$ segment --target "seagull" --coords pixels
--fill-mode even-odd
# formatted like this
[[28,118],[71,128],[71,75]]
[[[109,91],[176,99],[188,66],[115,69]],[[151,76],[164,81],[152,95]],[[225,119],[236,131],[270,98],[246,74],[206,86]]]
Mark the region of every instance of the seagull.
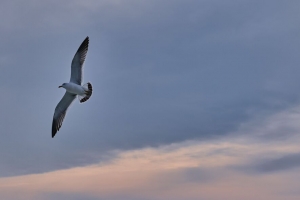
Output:
[[61,127],[67,111],[72,102],[75,100],[76,96],[78,97],[80,103],[87,101],[91,97],[92,93],[92,84],[89,82],[83,85],[82,85],[82,76],[83,66],[86,56],[88,50],[89,40],[87,36],[78,49],[72,61],[71,68],[71,77],[69,83],[64,83],[57,88],[65,88],[66,92],[60,102],[56,106],[53,118],[52,127],[52,139]]

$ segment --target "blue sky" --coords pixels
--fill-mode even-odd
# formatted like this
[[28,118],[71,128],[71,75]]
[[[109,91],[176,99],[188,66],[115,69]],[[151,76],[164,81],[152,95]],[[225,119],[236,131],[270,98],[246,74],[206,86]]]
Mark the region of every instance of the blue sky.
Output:
[[[123,0],[49,1],[28,1],[2,1],[0,8],[0,46],[0,91],[2,95],[0,107],[1,138],[0,143],[0,198],[9,199],[39,198],[44,200],[61,199],[137,199],[153,200],[160,199],[225,199],[257,199],[251,191],[260,191],[262,199],[299,199],[300,194],[293,185],[300,184],[296,178],[300,168],[299,129],[300,90],[299,77],[300,52],[299,1],[220,0],[154,1]],[[63,126],[54,139],[51,138],[51,126],[54,109],[65,92],[57,86],[69,81],[71,61],[77,49],[86,36],[90,36],[90,44],[84,68],[84,83],[90,81],[93,85],[93,96],[85,103],[74,102],[67,114]],[[66,187],[63,183],[58,187],[48,187],[59,181],[54,177],[65,177],[65,181],[70,181],[86,183],[80,190],[75,186]],[[228,189],[213,189],[215,184],[222,188],[229,181]],[[83,173],[90,170],[95,180]],[[233,197],[229,191],[240,191]],[[195,188],[202,188],[207,192],[200,192]],[[99,190],[88,185],[99,185]],[[83,174],[73,177],[68,174]],[[39,181],[41,185],[35,185],[35,180]],[[282,182],[291,183],[283,187]],[[130,179],[130,184],[124,184]]]

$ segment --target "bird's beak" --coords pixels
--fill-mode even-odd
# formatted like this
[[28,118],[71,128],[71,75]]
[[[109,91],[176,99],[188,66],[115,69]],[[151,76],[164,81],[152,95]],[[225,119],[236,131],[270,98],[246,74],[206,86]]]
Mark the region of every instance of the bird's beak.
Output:
[[63,87],[61,86],[57,87],[59,88]]

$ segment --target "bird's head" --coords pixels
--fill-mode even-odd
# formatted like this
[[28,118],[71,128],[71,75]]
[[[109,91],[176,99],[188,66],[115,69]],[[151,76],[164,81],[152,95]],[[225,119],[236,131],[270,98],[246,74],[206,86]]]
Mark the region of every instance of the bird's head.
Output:
[[60,88],[62,87],[65,88],[66,83],[63,83],[62,85],[57,88]]

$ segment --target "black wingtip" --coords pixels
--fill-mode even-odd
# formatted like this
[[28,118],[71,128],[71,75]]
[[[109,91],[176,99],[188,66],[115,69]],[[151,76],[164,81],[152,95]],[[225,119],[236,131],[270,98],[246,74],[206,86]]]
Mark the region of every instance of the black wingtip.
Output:
[[87,36],[83,42],[89,42],[89,36]]
[[54,131],[52,131],[52,137],[53,139],[56,134],[56,132]]
[[84,40],[80,46],[79,48],[80,50],[80,47],[83,48],[87,48],[89,43],[89,37],[87,36]]
[[89,37],[87,36],[83,42],[82,42],[77,51],[77,53],[80,52],[85,52],[83,56],[85,58],[87,50],[88,50],[89,42]]
[[87,36],[82,43],[89,43],[89,36]]
[[53,139],[56,134],[57,132],[56,124],[55,120],[53,120],[52,125],[52,137]]

